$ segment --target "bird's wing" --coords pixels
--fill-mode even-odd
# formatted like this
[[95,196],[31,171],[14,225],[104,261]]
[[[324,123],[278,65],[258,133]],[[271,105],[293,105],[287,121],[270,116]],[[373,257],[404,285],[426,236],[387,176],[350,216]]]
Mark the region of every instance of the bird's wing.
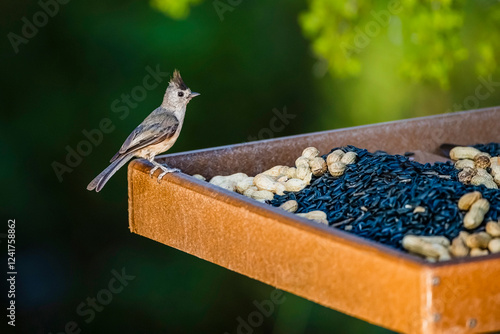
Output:
[[120,149],[110,161],[111,163],[119,157],[139,150],[147,146],[160,143],[175,135],[179,127],[179,121],[175,115],[171,113],[163,113],[146,118],[127,138]]

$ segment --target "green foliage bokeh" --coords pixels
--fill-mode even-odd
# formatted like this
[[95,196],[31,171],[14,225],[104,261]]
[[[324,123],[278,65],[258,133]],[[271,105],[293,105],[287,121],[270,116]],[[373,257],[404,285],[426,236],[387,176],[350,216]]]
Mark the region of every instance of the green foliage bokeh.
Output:
[[[402,1],[398,0],[384,1],[349,0],[345,1],[325,0],[308,0],[309,8],[299,15],[299,21],[305,35],[311,40],[313,49],[317,56],[325,60],[331,74],[335,77],[347,77],[358,76],[363,66],[370,66],[370,60],[360,56],[370,44],[372,39],[382,35],[390,41],[383,52],[392,59],[402,76],[416,82],[436,82],[444,89],[450,89],[450,78],[452,70],[463,63],[469,56],[473,59],[477,75],[484,75],[495,70],[497,65],[494,55],[500,48],[500,7],[496,1],[477,1],[473,2],[445,0],[424,1],[420,0]],[[152,0],[153,6],[173,18],[185,18],[188,14],[190,5],[199,3],[203,0]],[[481,30],[477,29],[477,17],[481,18],[480,24]],[[238,3],[242,1],[234,1],[223,5],[231,8],[231,3]]]

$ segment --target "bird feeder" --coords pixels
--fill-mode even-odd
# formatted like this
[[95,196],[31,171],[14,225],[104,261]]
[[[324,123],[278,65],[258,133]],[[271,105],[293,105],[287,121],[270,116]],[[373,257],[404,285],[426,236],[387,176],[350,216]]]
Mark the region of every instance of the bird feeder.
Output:
[[395,331],[409,333],[459,333],[500,331],[500,254],[431,263],[412,255],[331,227],[313,222],[282,210],[212,185],[188,175],[201,174],[209,178],[216,175],[227,175],[239,172],[254,175],[276,165],[292,165],[305,147],[315,146],[324,154],[334,147],[349,145],[396,154],[412,151],[419,162],[432,162],[445,160],[438,152],[441,143],[467,145],[500,141],[500,107],[448,114],[301,135],[161,156],[158,160],[181,169],[183,173],[168,174],[160,184],[149,176],[150,165],[142,160],[134,160],[128,167],[130,231],[154,240],[333,309]]

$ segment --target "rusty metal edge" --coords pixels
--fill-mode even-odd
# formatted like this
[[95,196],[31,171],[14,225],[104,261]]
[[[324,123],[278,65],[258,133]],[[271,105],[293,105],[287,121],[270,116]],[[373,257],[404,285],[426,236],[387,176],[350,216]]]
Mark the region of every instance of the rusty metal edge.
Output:
[[360,129],[369,128],[375,126],[395,125],[404,123],[410,121],[428,120],[439,119],[450,117],[450,114],[456,117],[473,113],[477,113],[493,111],[500,112],[500,106],[498,107],[490,107],[467,111],[463,111],[446,114],[442,114],[410,118],[385,122],[376,123],[336,129],[313,132],[302,134],[266,139],[256,141],[232,144],[213,147],[174,153],[159,155],[155,158],[158,160],[163,160],[170,157],[175,157],[203,153],[228,150],[232,150],[249,145],[256,146],[269,142],[277,142],[286,141],[291,139],[304,138],[337,132],[348,131],[356,129]]

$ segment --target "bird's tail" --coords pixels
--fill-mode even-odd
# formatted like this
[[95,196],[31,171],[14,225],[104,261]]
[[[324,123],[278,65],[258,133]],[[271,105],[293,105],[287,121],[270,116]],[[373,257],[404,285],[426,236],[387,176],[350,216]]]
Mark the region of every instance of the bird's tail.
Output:
[[91,181],[87,187],[87,190],[99,192],[104,186],[111,177],[125,164],[134,156],[128,153],[128,155],[124,155],[120,157],[114,161],[104,170],[96,177]]

